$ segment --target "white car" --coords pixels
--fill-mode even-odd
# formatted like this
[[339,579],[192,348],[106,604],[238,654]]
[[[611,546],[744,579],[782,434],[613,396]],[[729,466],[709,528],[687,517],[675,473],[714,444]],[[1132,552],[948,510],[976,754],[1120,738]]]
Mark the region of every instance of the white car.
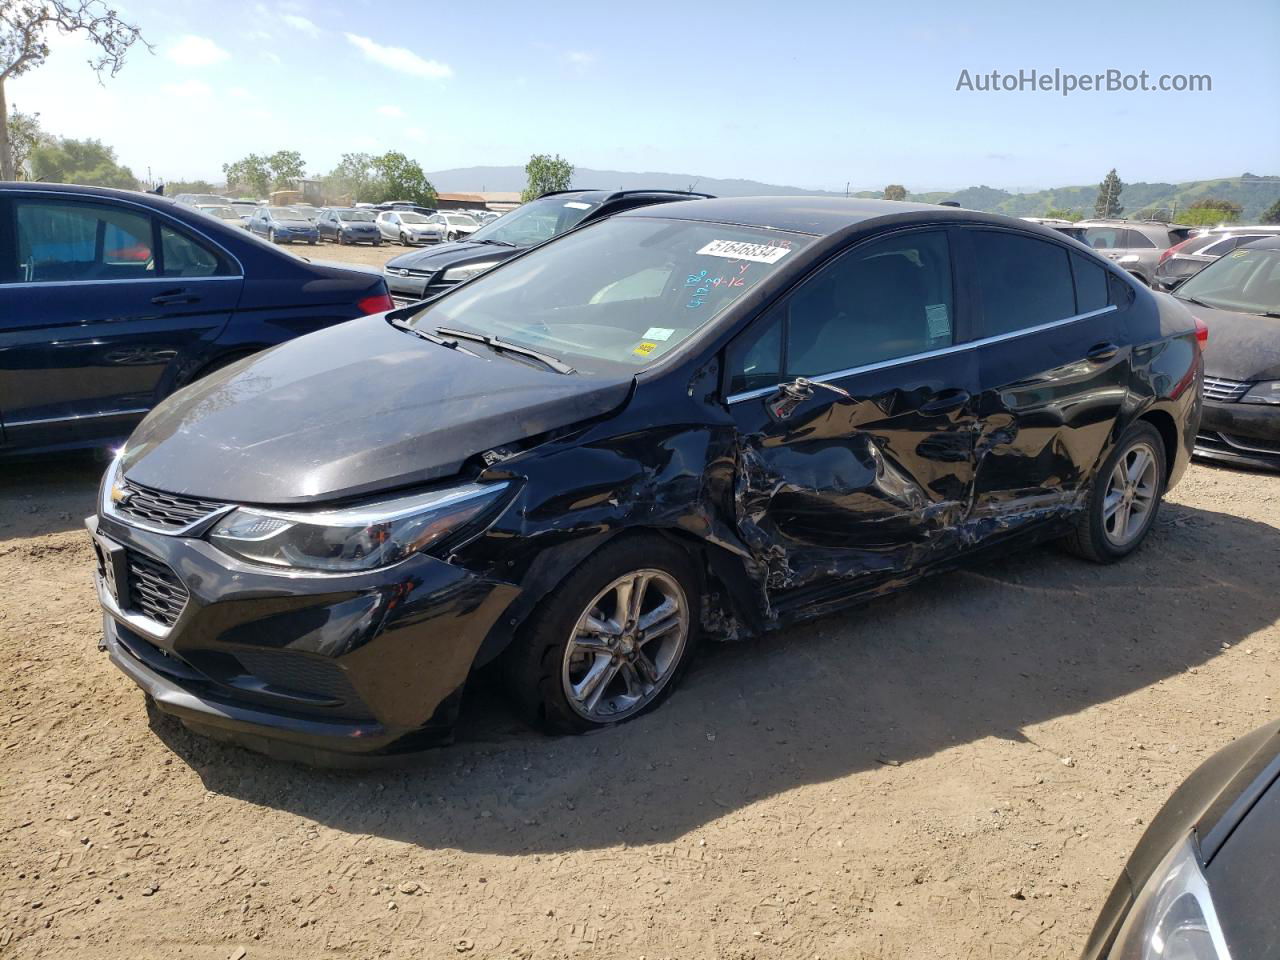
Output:
[[447,228],[436,215],[429,216],[409,211],[396,211],[392,210],[379,213],[375,221],[380,235],[383,239],[397,241],[406,246],[413,244],[438,243],[445,240],[448,232]]
[[435,214],[432,219],[442,223],[445,228],[445,239],[453,241],[469,235],[482,226],[471,215],[464,213],[445,212]]

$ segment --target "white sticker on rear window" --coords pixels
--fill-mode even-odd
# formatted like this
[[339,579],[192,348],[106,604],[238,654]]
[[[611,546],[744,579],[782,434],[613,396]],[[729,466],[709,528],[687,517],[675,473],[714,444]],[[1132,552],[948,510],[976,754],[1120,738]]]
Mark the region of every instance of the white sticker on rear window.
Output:
[[931,346],[941,343],[949,343],[951,339],[951,327],[946,304],[927,304],[925,308],[928,333],[928,339]]
[[585,210],[590,209],[591,204],[575,201],[568,201],[563,204],[564,207],[581,210]]
[[768,244],[726,240],[713,240],[697,251],[699,255],[714,256],[734,260],[745,260],[771,264],[775,263],[791,251],[787,248]]
[[665,341],[669,339],[675,332],[674,328],[665,328],[651,327],[643,335],[643,340]]

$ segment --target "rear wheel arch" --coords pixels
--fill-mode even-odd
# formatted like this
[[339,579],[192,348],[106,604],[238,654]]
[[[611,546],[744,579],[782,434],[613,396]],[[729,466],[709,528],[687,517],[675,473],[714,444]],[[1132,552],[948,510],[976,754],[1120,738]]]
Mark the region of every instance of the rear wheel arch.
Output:
[[1165,480],[1168,481],[1172,473],[1177,456],[1178,448],[1178,432],[1175,420],[1167,411],[1156,409],[1151,409],[1139,416],[1135,422],[1146,422],[1151,424],[1160,435],[1163,442],[1165,457]]

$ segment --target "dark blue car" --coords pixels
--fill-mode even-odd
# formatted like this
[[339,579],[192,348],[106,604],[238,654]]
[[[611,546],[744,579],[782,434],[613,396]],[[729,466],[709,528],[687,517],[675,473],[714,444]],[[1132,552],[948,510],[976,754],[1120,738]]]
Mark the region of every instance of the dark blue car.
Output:
[[0,182],[0,454],[99,446],[124,437],[159,400],[205,374],[262,349],[315,330],[392,307],[383,279],[369,272],[307,262],[171,199],[129,191],[64,185]]
[[305,242],[313,245],[319,242],[319,235],[316,224],[302,211],[288,207],[272,206],[259,206],[247,223],[247,229],[252,233],[260,235],[273,243]]

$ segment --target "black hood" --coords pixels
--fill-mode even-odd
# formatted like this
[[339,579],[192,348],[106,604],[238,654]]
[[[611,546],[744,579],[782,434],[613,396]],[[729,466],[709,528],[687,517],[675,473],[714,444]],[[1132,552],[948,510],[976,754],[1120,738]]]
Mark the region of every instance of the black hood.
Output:
[[411,251],[393,258],[386,263],[386,271],[393,271],[400,268],[435,271],[465,263],[484,261],[503,261],[521,252],[523,248],[517,248],[494,244],[464,241],[439,244],[435,246]]
[[1182,300],[1185,306],[1209,327],[1209,337],[1205,352],[1205,376],[1242,381],[1252,381],[1280,379],[1280,319],[1205,307]]
[[219,371],[174,394],[150,413],[130,438],[122,464],[125,476],[138,484],[166,491],[237,503],[289,504],[347,497],[449,476],[474,454],[609,412],[624,402],[631,388],[631,377],[557,374],[475,345],[476,356],[422,339],[376,315],[335,326],[297,339]]

